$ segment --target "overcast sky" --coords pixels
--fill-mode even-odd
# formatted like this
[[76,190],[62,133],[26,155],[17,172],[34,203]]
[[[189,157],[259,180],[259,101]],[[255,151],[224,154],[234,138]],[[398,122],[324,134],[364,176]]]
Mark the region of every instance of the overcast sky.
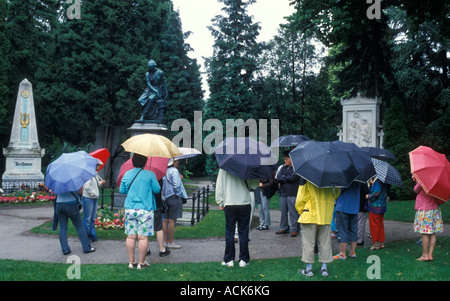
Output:
[[[225,5],[215,0],[172,0],[175,10],[179,10],[183,32],[192,31],[191,35],[186,41],[193,48],[193,52],[188,53],[190,57],[196,58],[201,67],[201,71],[204,72],[204,62],[202,57],[211,57],[213,53],[213,47],[214,40],[207,26],[212,25],[211,19],[217,15],[222,14],[221,8]],[[294,7],[289,5],[290,0],[257,0],[257,2],[248,7],[248,14],[254,17],[253,22],[259,22],[261,27],[260,34],[258,38],[259,41],[268,41],[276,34],[280,24],[286,23],[284,17],[289,16],[294,12]],[[205,99],[209,96],[205,79],[206,77],[203,73],[203,88],[206,92]]]

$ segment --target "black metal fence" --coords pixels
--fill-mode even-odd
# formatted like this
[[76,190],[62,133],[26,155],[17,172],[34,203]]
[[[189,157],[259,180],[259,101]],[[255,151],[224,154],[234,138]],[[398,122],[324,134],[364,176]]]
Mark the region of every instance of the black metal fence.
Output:
[[[183,209],[188,208],[191,212],[190,217],[191,215],[190,223],[192,227],[197,223],[201,221],[205,215],[209,212],[209,195],[211,192],[210,186],[208,185],[205,187],[197,189],[187,201]],[[112,187],[110,194],[105,193],[104,188],[101,188],[100,195],[100,206],[102,210],[105,206],[104,197],[110,195],[111,201],[110,207],[111,211],[118,210],[123,208],[125,201],[126,195],[120,193],[115,191],[115,187]]]
[[192,208],[191,206],[192,213],[191,222],[191,226],[194,226],[196,222],[200,222],[203,217],[209,212],[209,198],[210,188],[208,184],[207,187],[203,187],[202,189],[198,189],[197,192],[194,192],[191,198],[192,202]]

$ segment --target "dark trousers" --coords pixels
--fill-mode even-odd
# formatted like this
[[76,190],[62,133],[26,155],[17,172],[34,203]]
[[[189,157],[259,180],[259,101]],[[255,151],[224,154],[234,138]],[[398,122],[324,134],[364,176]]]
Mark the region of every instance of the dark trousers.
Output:
[[236,226],[236,222],[238,227],[239,247],[239,260],[243,260],[244,262],[248,263],[250,259],[248,243],[249,237],[249,226],[251,210],[251,204],[245,205],[225,206],[224,208],[226,225],[225,237],[226,247],[225,246],[224,262],[234,261],[235,257],[235,248],[234,237]]

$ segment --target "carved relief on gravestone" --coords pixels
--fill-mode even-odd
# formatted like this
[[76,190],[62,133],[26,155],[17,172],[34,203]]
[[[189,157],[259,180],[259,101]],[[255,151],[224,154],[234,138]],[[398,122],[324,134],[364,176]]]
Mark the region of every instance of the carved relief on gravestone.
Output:
[[382,126],[379,125],[379,113],[381,101],[376,98],[364,98],[359,93],[356,97],[340,101],[343,107],[343,122],[341,131],[338,135],[341,141],[354,143],[361,147],[382,147]]
[[347,142],[351,142],[361,147],[371,146],[372,142],[372,123],[371,119],[370,112],[358,111],[352,112],[346,112],[351,116],[347,119],[349,120],[349,125],[347,131]]

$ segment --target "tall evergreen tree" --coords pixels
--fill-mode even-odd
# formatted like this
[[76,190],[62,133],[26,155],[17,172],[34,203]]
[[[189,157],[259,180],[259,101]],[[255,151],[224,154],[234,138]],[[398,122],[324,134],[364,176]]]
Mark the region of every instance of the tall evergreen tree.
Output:
[[254,94],[252,90],[252,83],[254,72],[258,69],[257,62],[257,58],[261,52],[261,47],[256,40],[259,34],[260,25],[252,22],[252,17],[247,14],[247,7],[255,2],[255,0],[218,0],[226,6],[222,9],[226,15],[218,15],[212,20],[214,25],[209,28],[215,40],[213,47],[214,53],[212,57],[207,59],[208,81],[210,89],[210,98],[208,101],[206,115],[210,118],[216,118],[223,121],[227,118],[231,118],[235,119],[239,118],[248,119],[254,116],[253,104],[255,100]]
[[[210,97],[206,104],[204,119],[219,119],[224,126],[226,118],[247,120],[256,117],[255,105],[256,99],[253,88],[255,71],[258,70],[257,59],[261,52],[261,46],[256,40],[259,34],[260,26],[254,22],[247,12],[247,7],[255,2],[255,0],[218,0],[225,5],[223,9],[224,15],[219,15],[212,19],[213,23],[209,28],[215,40],[213,47],[213,57],[206,59]],[[207,161],[207,170],[210,175],[216,173],[214,159],[209,157]]]
[[202,111],[203,107],[203,91],[201,85],[200,67],[197,63],[196,59],[193,59],[188,56],[188,52],[191,51],[190,45],[184,42],[190,33],[183,33],[181,22],[178,11],[171,11],[168,16],[165,29],[161,36],[161,54],[162,68],[167,76],[166,80],[168,88],[169,99],[168,102],[168,110],[166,114],[166,122],[169,126],[175,120],[181,118],[194,122],[194,111]]
[[4,133],[0,137],[0,142],[3,146],[7,142],[6,140],[9,135],[10,131],[8,130],[11,123],[7,118],[9,111],[9,84],[8,79],[11,69],[9,60],[8,56],[10,45],[9,41],[7,37],[6,26],[7,17],[8,13],[8,1],[4,0],[0,0],[0,133]]

